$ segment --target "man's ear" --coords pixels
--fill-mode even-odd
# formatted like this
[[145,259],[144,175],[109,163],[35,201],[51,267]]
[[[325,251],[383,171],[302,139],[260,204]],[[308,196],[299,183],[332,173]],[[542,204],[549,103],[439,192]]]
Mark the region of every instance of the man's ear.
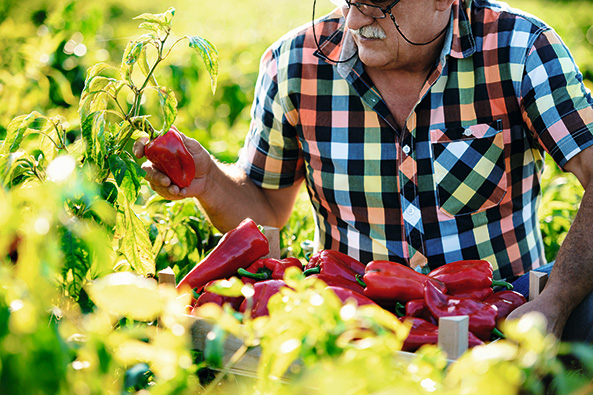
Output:
[[436,11],[445,11],[449,10],[452,5],[455,1],[463,1],[461,0],[435,0],[435,5]]

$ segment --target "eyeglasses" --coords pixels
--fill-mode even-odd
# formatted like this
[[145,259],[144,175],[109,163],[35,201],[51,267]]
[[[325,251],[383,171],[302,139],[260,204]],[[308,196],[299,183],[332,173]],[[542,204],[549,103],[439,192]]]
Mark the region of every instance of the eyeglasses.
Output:
[[352,6],[356,6],[359,12],[366,16],[371,17],[375,19],[382,19],[391,13],[391,9],[401,0],[394,0],[391,4],[384,8],[374,5],[356,2],[349,0],[344,0],[349,10]]

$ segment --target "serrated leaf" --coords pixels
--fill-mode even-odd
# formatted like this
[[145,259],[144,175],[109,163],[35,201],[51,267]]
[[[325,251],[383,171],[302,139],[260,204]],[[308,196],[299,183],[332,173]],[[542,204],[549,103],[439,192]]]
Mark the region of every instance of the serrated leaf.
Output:
[[126,202],[120,205],[121,210],[118,215],[116,235],[120,237],[120,251],[126,258],[136,272],[142,275],[155,274],[155,262],[151,244],[147,229],[132,208],[130,203]]
[[47,118],[35,110],[29,114],[15,117],[9,124],[6,133],[6,137],[2,145],[1,153],[12,153],[18,150],[22,141],[26,135],[27,130],[33,122],[39,118],[47,119]]
[[123,192],[129,202],[135,202],[139,193],[142,179],[146,173],[129,155],[125,150],[122,156],[116,155],[111,155],[108,159],[109,167],[117,184]]
[[177,108],[178,102],[176,98],[175,93],[171,90],[164,87],[159,88],[159,100],[161,108],[163,112],[163,124],[162,133],[166,133],[173,124],[176,118],[177,114]]
[[202,58],[208,72],[211,78],[211,88],[214,95],[216,88],[217,84],[218,72],[218,59],[219,55],[215,45],[206,39],[199,36],[186,36],[189,40],[189,46],[194,49],[199,53]]

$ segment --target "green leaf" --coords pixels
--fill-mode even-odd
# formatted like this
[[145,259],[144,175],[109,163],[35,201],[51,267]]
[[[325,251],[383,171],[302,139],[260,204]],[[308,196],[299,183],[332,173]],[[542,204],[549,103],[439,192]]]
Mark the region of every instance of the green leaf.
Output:
[[[146,50],[145,50],[141,52],[137,63],[140,68],[140,69],[145,77],[149,75],[151,69],[147,59]],[[158,85],[154,72],[150,77],[149,82],[151,85],[156,86]]]
[[105,92],[99,92],[93,93],[83,92],[80,99],[78,112],[82,123],[90,114],[98,112],[107,110],[109,102],[109,95]]
[[48,120],[45,126],[41,131],[42,134],[40,143],[39,144],[39,149],[41,150],[46,161],[51,162],[56,156],[58,152],[58,147],[54,144],[61,144],[61,140],[64,140],[65,132],[61,123],[59,117],[53,117]]
[[236,277],[231,277],[229,280],[225,279],[216,281],[206,287],[206,290],[210,292],[229,297],[238,297],[242,296],[242,291],[244,284],[241,280]]
[[219,55],[217,50],[214,44],[207,40],[199,36],[186,36],[189,40],[189,46],[194,49],[199,53],[203,60],[207,70],[209,72],[211,79],[211,88],[214,95],[216,89],[218,74],[218,59]]
[[223,368],[224,346],[227,337],[227,333],[218,325],[215,325],[206,337],[205,345],[204,350],[204,357],[209,366],[216,368]]
[[125,48],[120,67],[120,74],[122,78],[132,84],[132,80],[131,78],[134,65],[140,57],[141,53],[145,51],[145,45],[149,42],[156,40],[156,36],[152,33],[147,34],[143,35],[136,39],[129,42]]
[[108,135],[104,132],[107,125],[105,117],[105,110],[101,110],[90,113],[87,117],[82,120],[82,136],[86,146],[85,156],[102,169],[104,168],[104,159],[108,151],[107,145]]
[[8,187],[15,185],[23,181],[27,178],[35,177],[33,170],[35,163],[35,159],[31,156],[23,151],[18,152],[5,155],[0,155],[0,167],[1,181],[3,186]]
[[139,25],[139,28],[150,30],[158,34],[162,31],[162,27],[160,23],[148,22],[144,22]]
[[150,240],[147,229],[134,211],[129,203],[125,202],[119,206],[123,210],[118,213],[116,234],[120,239],[120,250],[136,272],[142,275],[155,274],[155,261]]
[[47,118],[35,110],[29,114],[16,117],[10,122],[7,129],[6,136],[1,149],[1,153],[12,153],[18,150],[22,141],[26,135],[26,133],[32,123],[41,118],[45,119]]
[[[152,24],[159,26],[164,30],[168,30],[171,28],[172,20],[175,12],[175,8],[170,7],[166,12],[159,14],[144,13],[132,19],[139,19]],[[139,27],[145,27],[143,22]]]
[[97,76],[89,80],[85,87],[83,91],[89,94],[92,94],[101,92],[108,93],[115,96],[121,87],[125,85],[125,82],[114,78],[99,76]]
[[78,238],[68,229],[64,227],[59,229],[60,239],[60,245],[63,256],[64,264],[62,268],[63,286],[69,295],[77,299],[81,289],[85,282],[85,278],[91,267],[91,261],[87,250],[83,241]]
[[109,69],[116,70],[114,67],[106,63],[100,62],[90,67],[87,71],[87,75],[85,81],[85,86],[88,85],[90,80],[99,75],[104,71]]
[[177,108],[178,102],[174,93],[173,90],[163,87],[159,88],[159,100],[161,108],[163,112],[163,124],[162,133],[166,133],[173,124],[176,118],[177,114]]
[[121,156],[114,154],[108,158],[109,167],[114,177],[117,184],[123,192],[129,202],[135,202],[139,193],[142,179],[146,173],[134,160],[126,150]]
[[85,288],[93,302],[101,309],[116,315],[126,317],[139,321],[152,321],[158,317],[161,313],[164,305],[162,296],[158,291],[158,285],[154,279],[149,279],[130,272],[121,272],[119,273],[111,273],[87,285]]

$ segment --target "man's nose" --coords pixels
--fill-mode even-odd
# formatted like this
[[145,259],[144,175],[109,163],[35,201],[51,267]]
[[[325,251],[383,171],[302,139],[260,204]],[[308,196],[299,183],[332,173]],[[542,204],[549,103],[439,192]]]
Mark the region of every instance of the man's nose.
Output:
[[355,30],[373,23],[375,19],[364,14],[360,12],[358,8],[354,4],[349,8],[345,8],[344,16],[346,20],[346,24],[347,28],[351,30]]

